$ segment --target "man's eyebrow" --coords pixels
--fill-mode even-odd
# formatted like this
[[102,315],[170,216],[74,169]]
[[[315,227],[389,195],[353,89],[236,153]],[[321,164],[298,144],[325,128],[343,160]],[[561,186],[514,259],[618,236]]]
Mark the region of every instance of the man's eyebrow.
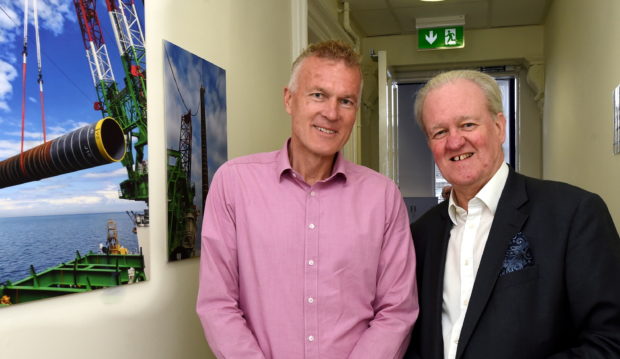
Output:
[[428,129],[429,134],[431,132],[433,132],[439,129],[445,128],[447,126],[440,125],[436,125],[431,127]]
[[[475,117],[470,115],[461,115],[457,117],[456,122],[460,122],[470,120],[475,119]],[[434,129],[449,127],[447,126],[446,126],[445,122],[434,125],[428,129],[432,130],[436,130]]]
[[316,92],[329,93],[322,88],[320,87],[312,87],[314,88],[310,88],[309,91],[311,93]]
[[[331,95],[332,94],[328,91],[321,87],[313,87],[308,90],[309,95],[310,93],[320,92],[327,95]],[[353,93],[350,94],[346,94],[342,96],[338,96],[339,99],[351,99],[357,102],[358,98],[357,94]]]

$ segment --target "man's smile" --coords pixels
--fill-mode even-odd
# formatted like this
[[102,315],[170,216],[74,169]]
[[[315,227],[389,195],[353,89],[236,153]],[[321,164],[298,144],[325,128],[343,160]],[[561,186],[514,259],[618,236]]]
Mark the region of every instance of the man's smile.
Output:
[[338,131],[328,129],[326,128],[315,125],[313,125],[313,127],[324,133],[329,134],[334,134]]
[[458,155],[451,158],[449,159],[452,161],[460,161],[468,158],[474,155],[472,154],[474,153],[463,153],[465,154]]

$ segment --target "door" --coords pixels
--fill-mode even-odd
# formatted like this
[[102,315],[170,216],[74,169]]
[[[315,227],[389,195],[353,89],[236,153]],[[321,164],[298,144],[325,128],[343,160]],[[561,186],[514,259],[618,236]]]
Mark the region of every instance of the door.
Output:
[[396,182],[398,185],[398,159],[397,155],[398,151],[398,125],[397,121],[398,115],[397,111],[398,87],[387,65],[387,56],[386,51],[377,51],[378,63],[378,100],[379,124],[378,129],[379,141],[379,171]]

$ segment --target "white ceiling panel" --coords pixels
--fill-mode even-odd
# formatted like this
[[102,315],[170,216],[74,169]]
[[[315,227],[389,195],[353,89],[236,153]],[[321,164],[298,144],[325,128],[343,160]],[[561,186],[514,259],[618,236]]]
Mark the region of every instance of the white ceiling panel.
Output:
[[[463,5],[473,3],[488,3],[492,0],[446,0],[439,2],[426,2],[419,0],[388,0],[388,2],[392,7],[399,8],[420,6],[424,6],[433,5],[441,7],[447,5]],[[374,0],[380,2],[385,2],[385,0]],[[371,1],[373,0],[366,0]],[[516,0],[514,1],[520,1]]]
[[465,28],[483,28],[488,26],[488,5],[484,2],[477,1],[464,4],[447,4],[441,7],[431,6],[423,6],[412,8],[402,9],[397,12],[397,16],[403,27],[403,31],[410,33],[416,31],[415,26],[415,18],[441,17],[448,16],[465,15]]
[[[377,10],[388,9],[389,5],[388,4],[392,1],[384,0],[349,0],[350,7],[356,10]],[[314,1],[310,0],[308,1]]]
[[415,32],[415,18],[426,17],[438,17],[460,15],[465,15],[465,29],[473,29],[542,24],[552,0],[448,0],[441,2],[423,2],[419,0],[349,0],[352,20],[361,30],[364,36],[378,36],[400,34],[409,34]]
[[403,33],[403,32],[398,21],[389,10],[377,10],[355,11],[352,15],[354,21],[358,24],[363,24],[362,29],[366,36],[375,36],[394,35]]

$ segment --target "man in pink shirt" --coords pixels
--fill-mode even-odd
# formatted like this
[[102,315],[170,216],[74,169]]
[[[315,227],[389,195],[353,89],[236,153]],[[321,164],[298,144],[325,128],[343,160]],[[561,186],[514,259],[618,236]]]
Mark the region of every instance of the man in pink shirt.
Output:
[[292,135],[280,150],[237,158],[223,164],[214,177],[206,203],[202,234],[202,247],[197,311],[212,351],[219,358],[262,358],[285,359],[310,358],[402,358],[418,312],[414,251],[408,224],[408,216],[399,190],[392,181],[373,171],[345,160],[339,152],[349,138],[360,102],[362,76],[358,55],[346,44],[334,40],[310,46],[294,63],[288,87],[284,91],[285,108],[292,118]]

